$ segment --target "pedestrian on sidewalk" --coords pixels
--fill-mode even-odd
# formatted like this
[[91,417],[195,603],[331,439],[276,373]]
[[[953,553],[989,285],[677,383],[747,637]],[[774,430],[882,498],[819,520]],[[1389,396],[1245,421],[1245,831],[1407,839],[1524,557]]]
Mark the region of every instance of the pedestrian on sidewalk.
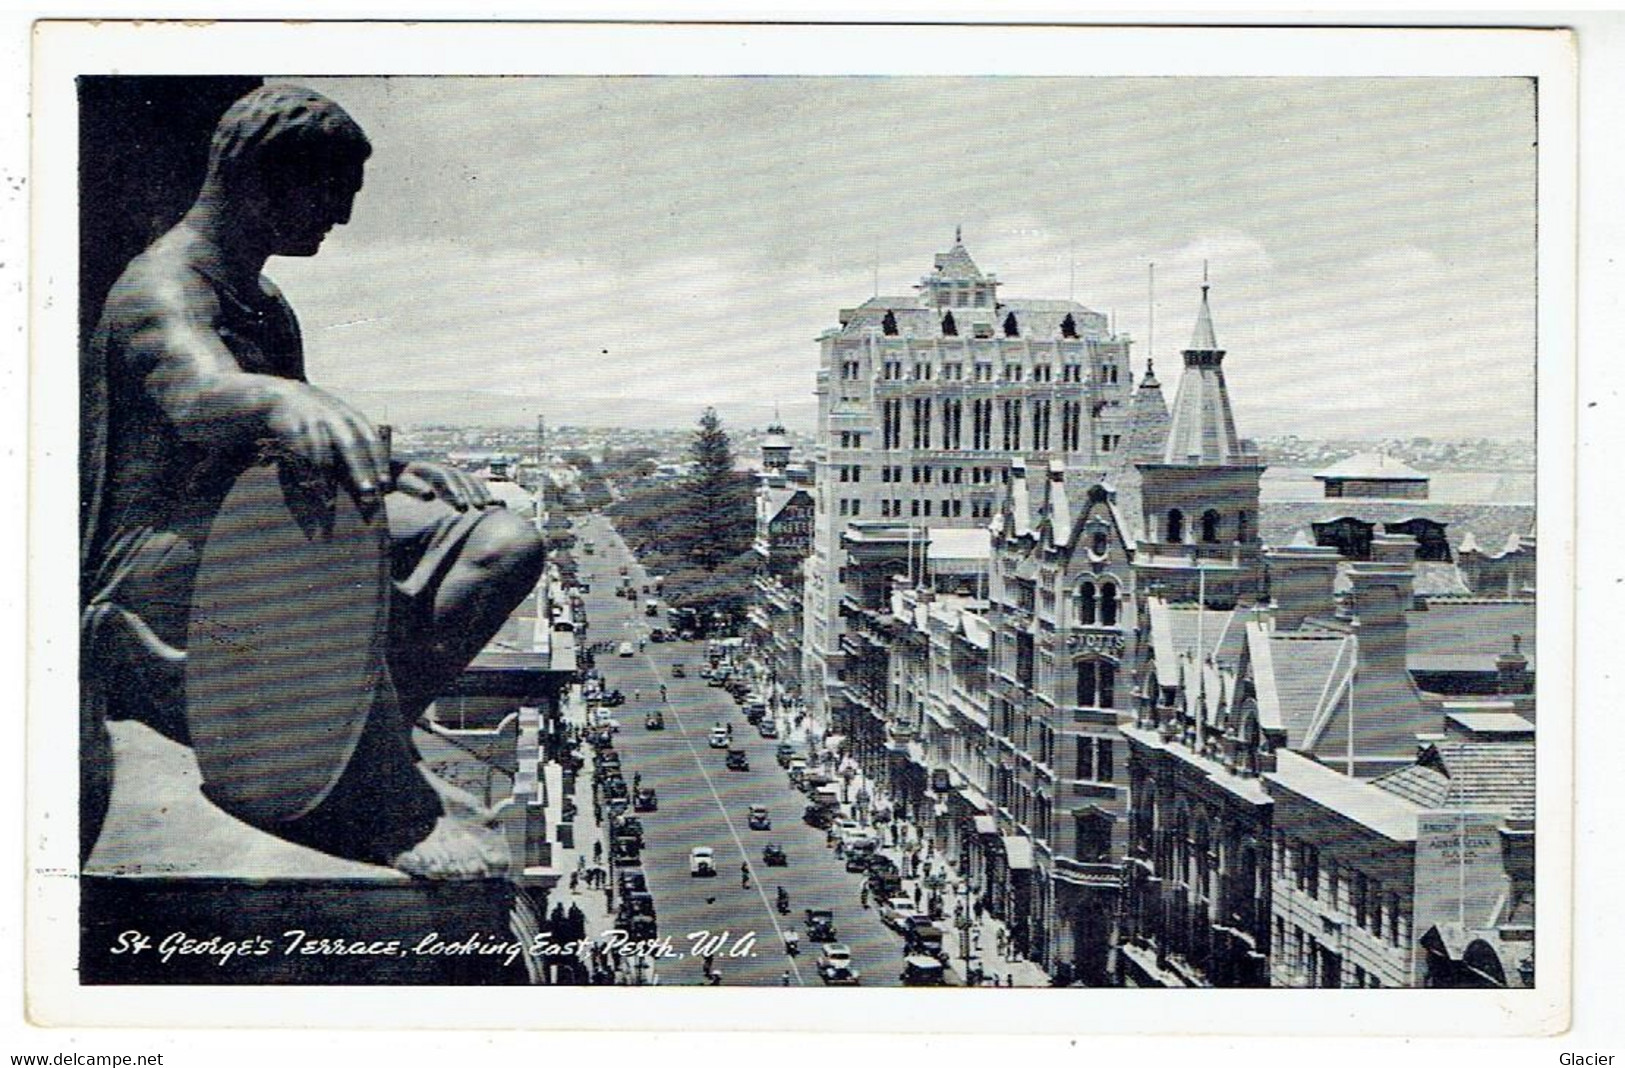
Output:
[[913,898],[916,909],[918,909],[921,903],[922,897],[922,890],[920,884],[915,884],[913,892]]
[[596,864],[601,863],[603,849],[601,841],[595,841],[593,845],[593,862]]
[[577,893],[578,887],[579,872],[574,871],[570,873],[569,882],[569,889],[571,894]]

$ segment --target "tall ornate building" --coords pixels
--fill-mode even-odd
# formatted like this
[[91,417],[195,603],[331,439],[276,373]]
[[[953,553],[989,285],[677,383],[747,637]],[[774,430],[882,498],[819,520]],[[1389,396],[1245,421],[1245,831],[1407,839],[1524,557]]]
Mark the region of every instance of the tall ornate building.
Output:
[[752,544],[755,566],[751,603],[747,614],[748,635],[768,673],[769,696],[778,706],[799,707],[801,699],[802,592],[804,583],[804,565],[810,549],[813,511],[812,489],[806,469],[791,465],[791,444],[784,428],[775,418],[761,446],[763,471],[755,493],[756,534]]
[[938,256],[913,297],[878,296],[840,314],[840,322],[820,336],[814,535],[805,591],[804,667],[809,711],[827,729],[840,694],[843,583],[847,559],[841,536],[853,520],[884,520],[926,529],[986,526],[992,519],[1015,455],[1043,464],[1054,458],[1069,467],[1104,469],[1125,447],[1130,386],[1128,337],[1112,334],[1106,317],[1070,300],[1001,299],[997,277],[981,272],[957,235],[952,249]]

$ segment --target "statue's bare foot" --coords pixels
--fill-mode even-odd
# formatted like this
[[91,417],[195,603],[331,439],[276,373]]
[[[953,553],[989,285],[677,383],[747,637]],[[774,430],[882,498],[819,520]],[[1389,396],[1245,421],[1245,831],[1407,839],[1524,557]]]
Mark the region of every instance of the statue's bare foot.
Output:
[[448,814],[440,816],[429,835],[415,846],[392,858],[390,865],[412,876],[429,879],[474,879],[503,876],[509,871],[510,856],[505,840],[500,833],[477,822],[471,823],[467,818]]

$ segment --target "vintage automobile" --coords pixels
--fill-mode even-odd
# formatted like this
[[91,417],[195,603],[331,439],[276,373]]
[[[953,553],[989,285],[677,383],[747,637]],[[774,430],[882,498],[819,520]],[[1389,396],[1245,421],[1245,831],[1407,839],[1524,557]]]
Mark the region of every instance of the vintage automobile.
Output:
[[932,957],[920,956],[910,956],[905,958],[903,971],[900,977],[903,986],[941,986],[946,984],[946,970],[942,962]]
[[618,875],[618,884],[620,891],[623,896],[633,893],[647,892],[647,883],[644,873],[639,869],[621,870]]
[[866,872],[872,859],[877,853],[877,845],[872,841],[866,840],[851,844],[845,848],[845,870],[854,873],[861,873]]
[[738,771],[749,771],[749,765],[746,751],[742,748],[729,748],[726,764],[727,770]]
[[890,858],[878,853],[870,861],[868,869],[867,883],[871,896],[876,900],[884,901],[901,896],[903,882],[900,873]]
[[823,909],[806,909],[804,915],[806,936],[810,941],[823,943],[837,941],[837,933],[832,911]]
[[615,863],[625,865],[633,865],[640,864],[642,848],[640,839],[629,835],[616,836],[612,841],[611,858]]
[[691,876],[700,877],[716,876],[716,871],[713,848],[707,847],[694,847],[690,853],[689,867]]
[[907,930],[907,920],[909,916],[918,915],[912,899],[900,895],[883,901],[878,908],[879,917],[885,925],[901,933]]
[[767,807],[759,805],[752,805],[748,813],[748,824],[750,829],[764,831],[771,830],[771,820]]
[[758,725],[758,731],[761,737],[765,739],[776,739],[778,736],[778,731],[774,722],[770,719],[763,718]]
[[817,971],[824,985],[859,985],[861,975],[852,965],[850,948],[843,943],[829,943],[822,946],[817,962]]
[[686,667],[681,663],[674,663],[671,668],[671,676],[674,678],[682,678],[686,677]]
[[665,724],[663,714],[658,710],[649,712],[645,719],[645,726],[646,730],[665,730]]
[[816,804],[810,804],[804,809],[803,820],[809,825],[817,829],[826,830],[832,825],[836,817],[836,810],[824,805]]
[[764,847],[763,854],[764,863],[769,866],[787,867],[787,856],[782,847],[776,843],[770,843]]
[[726,728],[719,725],[712,730],[709,737],[709,747],[715,749],[727,749],[730,745],[730,736]]
[[925,923],[912,926],[905,935],[905,954],[933,957],[943,961],[947,960],[943,945],[944,932],[933,924]]
[[776,750],[775,755],[776,760],[781,768],[787,768],[791,760],[795,755],[795,748],[791,743],[786,741],[779,744]]
[[639,812],[653,812],[658,811],[658,799],[656,790],[652,786],[638,789],[633,802],[633,810]]

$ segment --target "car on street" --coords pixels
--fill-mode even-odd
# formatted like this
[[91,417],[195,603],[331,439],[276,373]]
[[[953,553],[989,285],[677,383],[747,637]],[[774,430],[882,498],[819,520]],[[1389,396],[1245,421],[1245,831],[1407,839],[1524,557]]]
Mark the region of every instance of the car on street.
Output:
[[671,676],[674,678],[682,678],[686,677],[686,667],[681,663],[674,663],[671,668]]
[[787,867],[787,857],[782,847],[776,843],[770,843],[764,847],[763,857],[766,866]]
[[725,727],[714,727],[709,736],[709,747],[715,749],[725,749],[729,748],[729,735]]
[[646,878],[642,870],[635,869],[619,871],[618,878],[618,885],[623,896],[635,892],[647,892]]
[[866,872],[872,859],[876,854],[876,846],[872,841],[865,840],[855,842],[845,848],[845,870],[854,873],[862,873]]
[[647,787],[638,790],[633,805],[634,811],[641,812],[653,812],[658,811],[658,799],[656,789]]
[[749,771],[749,765],[746,750],[742,748],[730,748],[726,761],[727,770],[738,771]]
[[758,730],[761,737],[765,739],[776,739],[778,736],[778,731],[772,720],[763,718],[758,725]]
[[776,750],[775,756],[778,763],[782,768],[787,768],[791,760],[795,755],[795,750],[793,745],[786,741],[779,744]]
[[842,818],[837,820],[833,825],[832,830],[837,840],[844,844],[850,842],[854,836],[862,831],[861,825],[855,820]]
[[689,868],[691,876],[700,877],[716,876],[714,850],[709,847],[694,847],[690,852]]
[[753,830],[771,830],[771,820],[767,807],[759,805],[754,805],[749,808],[748,819],[749,828]]
[[810,941],[823,943],[837,941],[837,934],[833,914],[830,910],[816,909],[806,909],[804,915],[806,936]]
[[825,985],[859,985],[860,973],[853,967],[850,948],[843,943],[827,943],[821,949],[817,962],[818,974]]
[[884,901],[878,908],[879,917],[885,925],[900,932],[906,930],[906,917],[916,912],[912,898],[897,896]]
[[941,961],[931,957],[919,956],[910,956],[905,958],[904,967],[900,980],[903,986],[941,986],[946,984],[946,970]]
[[656,710],[650,712],[645,719],[645,726],[646,730],[663,730],[665,726],[663,714],[660,711]]
[[634,654],[634,645],[629,641],[622,641],[618,647],[618,656],[623,657],[632,657]]
[[932,923],[916,924],[905,934],[905,953],[911,955],[931,956],[941,960],[946,960],[944,949],[944,931]]
[[805,759],[800,757],[792,757],[786,765],[786,769],[789,774],[792,781],[798,783],[805,773],[807,767],[807,763]]

